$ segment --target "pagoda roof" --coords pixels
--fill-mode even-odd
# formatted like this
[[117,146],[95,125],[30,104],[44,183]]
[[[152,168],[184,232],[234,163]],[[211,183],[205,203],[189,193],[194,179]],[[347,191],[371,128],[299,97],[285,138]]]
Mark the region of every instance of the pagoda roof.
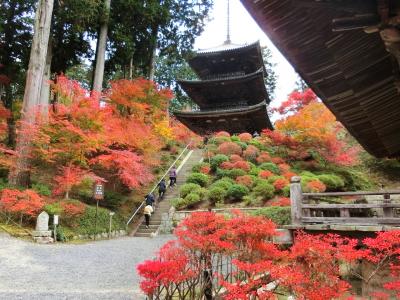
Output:
[[188,62],[191,68],[193,69],[200,79],[207,79],[224,74],[248,74],[253,73],[262,68],[264,68],[264,64],[262,56],[261,49],[259,42],[258,41],[251,44],[240,46],[232,44],[225,44],[215,48],[212,48],[200,51],[192,58]]
[[178,82],[191,99],[198,104],[201,109],[206,108],[213,108],[236,105],[254,105],[264,101],[270,102],[266,89],[264,81],[264,74],[263,69],[260,69],[253,73],[246,75],[224,78],[208,80],[179,80]]
[[226,131],[232,134],[247,132],[252,133],[256,131],[261,132],[262,129],[274,129],[269,119],[265,102],[251,106],[227,109],[203,111],[175,111],[174,114],[176,118],[194,132],[200,135],[204,135],[219,131]]
[[[379,31],[379,27],[375,30],[368,30],[382,21],[379,14],[384,15],[386,11],[378,10],[378,0],[351,1],[275,0],[241,0],[244,5],[259,25],[307,83],[340,121],[367,151],[378,157],[391,157],[400,156],[400,99],[399,90],[400,82],[398,78],[399,70],[398,61],[386,49]],[[389,8],[389,14],[396,13]]]

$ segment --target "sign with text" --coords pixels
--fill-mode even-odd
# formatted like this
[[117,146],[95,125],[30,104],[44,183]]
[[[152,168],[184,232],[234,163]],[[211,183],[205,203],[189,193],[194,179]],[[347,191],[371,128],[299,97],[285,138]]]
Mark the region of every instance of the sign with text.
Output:
[[104,185],[101,183],[96,183],[94,189],[94,199],[98,200],[102,200],[104,197]]

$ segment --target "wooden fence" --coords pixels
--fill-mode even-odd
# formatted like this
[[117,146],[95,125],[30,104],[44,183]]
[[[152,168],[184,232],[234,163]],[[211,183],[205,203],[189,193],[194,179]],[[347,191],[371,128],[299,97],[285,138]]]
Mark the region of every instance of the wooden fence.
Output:
[[[296,176],[291,179],[290,193],[291,205],[291,217],[293,225],[320,224],[348,224],[371,225],[386,225],[400,226],[400,217],[399,212],[400,206],[400,202],[396,202],[392,199],[392,195],[400,195],[400,190],[386,191],[349,192],[313,193],[303,193],[301,186],[301,178]],[[378,200],[374,203],[318,203],[333,197],[364,197],[366,196],[380,196],[381,200]],[[381,209],[382,213],[378,213]]]

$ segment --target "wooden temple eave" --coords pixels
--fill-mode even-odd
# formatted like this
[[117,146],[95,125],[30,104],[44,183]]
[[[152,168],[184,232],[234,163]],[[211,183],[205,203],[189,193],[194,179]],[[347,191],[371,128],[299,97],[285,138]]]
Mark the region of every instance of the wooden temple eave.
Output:
[[174,114],[177,119],[193,131],[201,135],[208,134],[222,130],[228,131],[232,134],[247,132],[259,131],[265,128],[273,129],[271,122],[269,120],[266,107],[266,102],[249,107],[219,110],[199,111],[175,111]]
[[337,0],[318,1],[314,0],[242,0],[243,4],[264,31],[307,83],[366,150],[377,157],[398,156],[400,152],[400,98],[399,91],[400,33],[397,28],[400,24],[400,19],[393,7],[394,1],[356,0],[341,1]]
[[195,81],[179,80],[178,82],[190,98],[202,109],[229,106],[228,104],[234,105],[235,103],[240,102],[246,105],[254,105],[265,101],[270,102],[266,89],[264,79],[264,73],[262,69],[259,69],[258,71],[251,74],[227,78],[208,80],[193,80]]

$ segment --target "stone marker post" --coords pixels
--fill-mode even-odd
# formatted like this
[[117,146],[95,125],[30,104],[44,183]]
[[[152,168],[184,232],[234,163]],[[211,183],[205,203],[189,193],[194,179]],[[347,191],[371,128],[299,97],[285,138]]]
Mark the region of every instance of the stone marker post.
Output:
[[33,231],[33,238],[36,242],[41,243],[51,243],[53,242],[53,238],[51,236],[51,232],[49,229],[49,215],[44,211],[38,215],[36,225],[35,231]]
[[291,210],[291,216],[292,224],[295,225],[300,225],[301,223],[302,209],[302,203],[303,199],[301,185],[301,179],[299,176],[295,176],[291,178],[290,190]]

